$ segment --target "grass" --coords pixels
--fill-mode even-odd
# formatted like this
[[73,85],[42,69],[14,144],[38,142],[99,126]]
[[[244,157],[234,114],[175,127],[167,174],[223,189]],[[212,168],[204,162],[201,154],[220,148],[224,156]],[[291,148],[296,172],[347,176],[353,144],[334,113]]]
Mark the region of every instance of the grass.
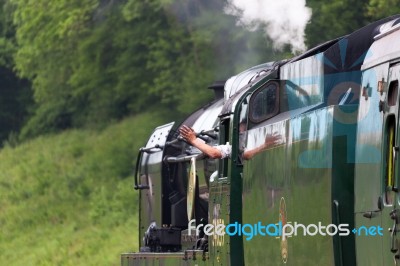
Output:
[[133,189],[133,169],[138,148],[143,145],[155,126],[163,124],[158,115],[149,113],[127,119],[108,127],[100,132],[88,130],[72,130],[56,135],[42,136],[14,147],[7,146],[0,151],[0,261],[1,265],[120,265],[120,253],[138,249],[137,236],[137,200],[138,194]]

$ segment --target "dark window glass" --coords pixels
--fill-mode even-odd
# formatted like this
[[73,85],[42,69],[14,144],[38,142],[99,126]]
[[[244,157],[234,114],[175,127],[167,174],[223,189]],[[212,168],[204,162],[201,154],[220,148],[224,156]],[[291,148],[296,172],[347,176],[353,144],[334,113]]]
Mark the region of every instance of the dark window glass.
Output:
[[388,95],[388,104],[389,106],[393,106],[396,105],[397,98],[398,94],[398,81],[396,80],[397,81],[393,81],[390,83]]
[[251,111],[250,118],[252,122],[257,123],[265,120],[277,114],[278,110],[279,103],[278,98],[279,97],[278,92],[278,84],[275,82],[270,82],[265,87],[256,92],[253,96],[251,100],[251,106],[250,104]]

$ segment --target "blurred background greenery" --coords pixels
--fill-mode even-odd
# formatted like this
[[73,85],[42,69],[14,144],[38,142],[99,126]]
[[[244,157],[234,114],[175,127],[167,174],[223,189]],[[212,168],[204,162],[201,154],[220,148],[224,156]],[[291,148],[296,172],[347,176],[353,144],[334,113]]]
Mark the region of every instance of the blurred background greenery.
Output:
[[[138,148],[143,145],[155,126],[182,118],[212,98],[212,92],[205,88],[214,81],[224,79],[254,65],[292,56],[289,44],[278,49],[261,27],[246,28],[238,22],[240,13],[223,12],[231,1],[190,0],[0,0],[0,230],[0,264],[5,265],[119,265],[119,253],[137,250],[137,194],[132,188],[132,173]],[[304,31],[307,47],[344,35],[373,21],[399,12],[400,0],[339,0],[325,1],[309,0],[305,2],[313,13]]]

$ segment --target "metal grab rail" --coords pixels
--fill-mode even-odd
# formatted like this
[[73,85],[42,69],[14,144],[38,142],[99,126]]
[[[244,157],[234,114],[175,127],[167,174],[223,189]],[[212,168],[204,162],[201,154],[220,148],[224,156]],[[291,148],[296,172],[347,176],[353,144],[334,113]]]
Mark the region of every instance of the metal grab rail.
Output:
[[169,163],[175,163],[188,162],[193,158],[197,159],[195,160],[200,160],[204,158],[206,156],[202,153],[198,154],[196,154],[184,156],[178,157],[166,157],[164,158],[164,162]]
[[140,150],[139,148],[139,153],[137,157],[136,167],[135,171],[134,182],[134,189],[137,190],[148,189],[151,188],[147,185],[144,185],[138,184],[138,180],[139,164],[141,160],[143,152],[144,152],[142,147]]

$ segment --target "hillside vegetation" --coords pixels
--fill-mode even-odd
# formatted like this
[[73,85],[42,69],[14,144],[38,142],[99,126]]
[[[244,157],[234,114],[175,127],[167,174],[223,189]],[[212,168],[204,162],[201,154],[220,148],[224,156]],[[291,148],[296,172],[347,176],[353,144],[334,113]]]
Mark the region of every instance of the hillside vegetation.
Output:
[[13,148],[9,145],[0,151],[0,227],[2,231],[0,237],[0,265],[119,265],[120,261],[119,257],[120,253],[137,249],[137,202],[138,194],[133,188],[133,167],[138,148],[143,145],[154,127],[162,123],[159,115],[148,113],[131,118],[110,126],[100,132],[87,130],[70,130],[60,134],[40,137]]

